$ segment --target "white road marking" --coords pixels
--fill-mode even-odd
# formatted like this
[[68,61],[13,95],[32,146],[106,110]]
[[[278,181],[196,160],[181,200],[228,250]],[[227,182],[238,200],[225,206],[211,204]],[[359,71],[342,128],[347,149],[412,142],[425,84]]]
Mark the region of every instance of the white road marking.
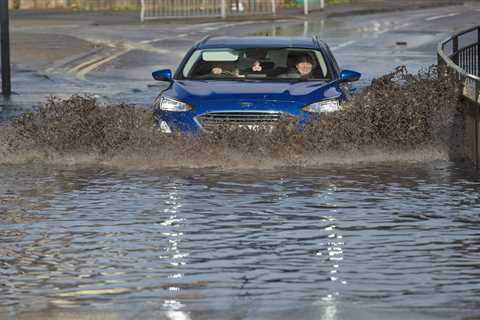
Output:
[[425,21],[433,21],[445,18],[456,16],[457,16],[461,13],[451,13],[449,14],[436,16],[430,17],[425,19]]
[[386,29],[375,34],[377,35],[386,33],[392,31],[396,31],[400,29],[405,28],[411,25],[410,23],[404,23],[406,24],[402,24],[389,29],[389,28]]
[[211,25],[213,26],[204,26],[202,29],[203,32],[209,32],[227,28],[244,25],[254,24],[255,22],[250,21],[247,21],[243,22],[225,23],[216,23]]
[[350,40],[352,41],[348,41],[340,44],[336,46],[334,46],[330,49],[333,51],[340,50],[338,49],[344,48],[351,45],[356,43],[358,41]]
[[145,40],[138,43],[140,44],[150,44],[156,42],[157,42],[174,39],[177,38],[181,38],[186,37],[190,34],[184,33],[182,34],[180,34],[174,37],[168,36],[170,37],[157,38],[149,40]]

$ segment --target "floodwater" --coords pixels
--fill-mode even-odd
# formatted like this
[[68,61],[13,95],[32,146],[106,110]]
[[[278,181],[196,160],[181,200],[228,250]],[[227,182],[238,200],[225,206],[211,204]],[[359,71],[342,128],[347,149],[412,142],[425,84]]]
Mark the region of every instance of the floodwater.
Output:
[[[174,320],[221,319],[356,319],[478,319],[480,315],[480,180],[477,173],[461,163],[449,161],[448,154],[418,151],[410,157],[399,148],[397,155],[382,153],[378,161],[361,162],[358,152],[336,157],[326,149],[315,149],[329,161],[305,161],[311,155],[287,136],[281,141],[261,140],[253,134],[247,142],[226,139],[220,146],[209,140],[201,146],[187,145],[203,140],[157,141],[159,135],[137,130],[139,140],[133,149],[116,149],[131,142],[132,128],[138,121],[110,121],[98,107],[74,108],[75,98],[63,105],[79,112],[62,113],[62,105],[27,119],[20,128],[28,143],[12,155],[0,149],[0,184],[0,319],[170,319]],[[408,78],[402,87],[379,82],[342,117],[331,137],[348,134],[349,140],[368,140],[390,146],[411,147],[412,141],[431,143],[451,126],[448,117],[436,117],[455,105],[456,97],[454,90],[441,81],[419,80]],[[268,163],[278,145],[285,146],[283,164],[291,164],[292,151],[303,153],[295,168]],[[110,147],[100,158],[77,159],[78,151],[95,151],[100,147]],[[118,119],[130,120],[128,110],[117,108]],[[236,157],[233,151],[249,151],[251,157]],[[92,136],[88,120],[99,126]],[[318,128],[319,141],[328,133]],[[48,120],[45,126],[38,125],[38,119]],[[113,160],[100,161],[113,152]],[[62,157],[49,153],[53,147]],[[344,131],[357,125],[359,130]]]
[[480,314],[480,181],[476,173],[451,161],[416,162],[393,162],[378,164],[332,165],[319,168],[261,170],[174,169],[157,171],[128,171],[88,166],[58,166],[38,164],[0,166],[0,318],[12,319],[364,319],[462,319]]

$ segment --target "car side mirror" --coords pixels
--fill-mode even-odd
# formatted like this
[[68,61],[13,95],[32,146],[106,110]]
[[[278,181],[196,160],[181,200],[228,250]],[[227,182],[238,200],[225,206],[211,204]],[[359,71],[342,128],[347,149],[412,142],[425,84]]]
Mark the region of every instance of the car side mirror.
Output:
[[169,69],[161,69],[163,70],[158,70],[153,72],[152,75],[153,79],[157,80],[158,81],[166,81],[171,82],[172,80],[172,71]]
[[342,70],[340,74],[340,81],[343,82],[353,82],[358,81],[361,77],[361,73],[356,72],[351,70]]

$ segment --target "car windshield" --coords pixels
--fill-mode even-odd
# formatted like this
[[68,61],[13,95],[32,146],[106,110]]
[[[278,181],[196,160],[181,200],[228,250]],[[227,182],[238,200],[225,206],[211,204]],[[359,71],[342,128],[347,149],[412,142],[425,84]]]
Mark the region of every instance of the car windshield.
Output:
[[322,52],[318,50],[291,48],[254,48],[236,49],[222,48],[220,49],[206,49],[194,51],[184,67],[182,73],[183,79],[222,80],[232,80],[253,79],[276,80],[305,81],[306,80],[328,80],[331,76]]

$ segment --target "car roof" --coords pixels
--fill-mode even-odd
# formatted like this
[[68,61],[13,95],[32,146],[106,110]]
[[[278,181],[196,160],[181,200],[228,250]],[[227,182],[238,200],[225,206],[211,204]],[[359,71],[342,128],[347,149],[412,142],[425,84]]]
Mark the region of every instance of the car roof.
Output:
[[243,48],[302,48],[319,49],[319,43],[314,37],[268,37],[264,36],[258,37],[236,37],[218,36],[216,37],[208,37],[200,42],[197,46],[198,49],[223,48],[230,48],[234,49]]

